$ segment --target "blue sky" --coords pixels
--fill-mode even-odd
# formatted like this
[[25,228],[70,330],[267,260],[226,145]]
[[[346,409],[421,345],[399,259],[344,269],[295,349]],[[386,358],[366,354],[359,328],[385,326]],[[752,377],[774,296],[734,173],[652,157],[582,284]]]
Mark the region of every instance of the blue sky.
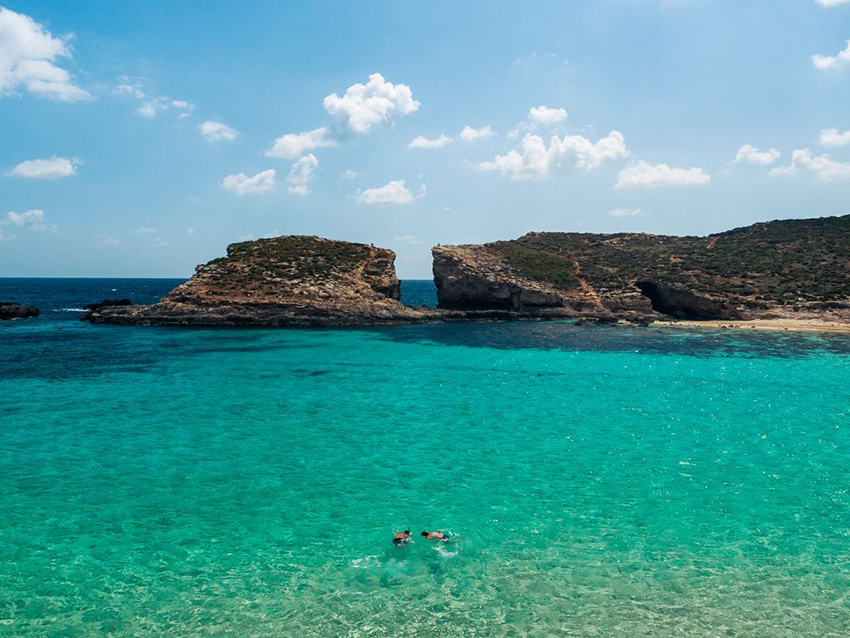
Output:
[[190,276],[195,265],[221,255],[230,242],[275,234],[313,234],[391,247],[398,253],[397,270],[403,278],[430,278],[430,247],[437,243],[471,243],[512,238],[532,230],[706,234],[767,219],[850,214],[850,0],[588,0],[584,2],[207,2],[4,1],[0,24],[0,276]]

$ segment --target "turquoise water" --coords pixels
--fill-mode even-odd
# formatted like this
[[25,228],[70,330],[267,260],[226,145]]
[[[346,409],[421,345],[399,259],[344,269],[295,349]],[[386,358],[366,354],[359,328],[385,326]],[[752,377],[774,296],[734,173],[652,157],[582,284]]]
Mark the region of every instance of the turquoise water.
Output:
[[[57,302],[40,319],[0,327],[0,635],[89,636],[175,635],[214,636],[846,636],[850,630],[850,339],[835,337],[574,327],[568,324],[458,324],[346,330],[192,330],[90,326],[63,308],[110,295],[157,296],[174,282],[12,282],[0,280],[0,297]],[[391,545],[392,533],[406,527],[448,529],[461,536],[454,545],[435,544],[419,538],[406,549]]]

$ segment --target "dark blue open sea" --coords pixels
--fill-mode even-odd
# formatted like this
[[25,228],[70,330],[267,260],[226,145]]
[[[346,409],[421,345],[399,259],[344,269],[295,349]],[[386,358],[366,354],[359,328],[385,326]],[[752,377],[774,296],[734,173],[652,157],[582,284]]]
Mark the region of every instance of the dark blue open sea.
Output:
[[[344,329],[192,329],[98,326],[78,322],[81,305],[110,296],[152,302],[177,284],[176,280],[0,279],[0,299],[39,306],[42,317],[0,324],[0,636],[344,636],[845,637],[850,635],[850,338],[826,335],[663,328],[581,328],[568,323],[479,323]],[[435,302],[431,282],[404,282],[405,301],[416,304]],[[447,529],[457,536],[451,544],[428,542],[420,530]],[[390,542],[393,533],[410,526],[416,542],[400,549]]]

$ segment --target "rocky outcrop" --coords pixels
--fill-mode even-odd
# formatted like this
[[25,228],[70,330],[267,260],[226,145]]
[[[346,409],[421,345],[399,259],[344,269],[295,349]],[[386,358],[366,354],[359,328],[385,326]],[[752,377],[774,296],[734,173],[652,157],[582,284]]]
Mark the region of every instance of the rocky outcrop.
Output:
[[461,312],[500,309],[514,318],[545,318],[579,316],[653,319],[667,317],[696,320],[762,318],[811,318],[850,322],[850,215],[841,217],[768,222],[704,237],[659,236],[646,234],[530,233],[516,240],[479,245],[441,246],[432,249],[439,307]]
[[303,236],[285,236],[229,245],[226,256],[197,267],[194,276],[157,303],[147,306],[102,306],[87,313],[82,319],[98,323],[195,326],[322,326],[386,324],[433,320],[433,311],[406,307],[399,302],[400,284],[394,269],[395,256],[392,251],[367,245]]
[[40,311],[38,308],[26,306],[21,304],[9,302],[0,302],[0,320],[8,320],[35,317],[40,316]]
[[85,305],[84,309],[88,311],[98,311],[105,307],[116,306],[128,306],[132,305],[131,300],[126,298],[122,299],[110,299],[106,298],[101,301]]
[[505,262],[502,256],[484,246],[439,246],[432,249],[434,281],[437,289],[438,308],[465,312],[502,311],[506,316],[547,317],[573,317],[585,312],[603,310],[594,298],[576,296],[547,282],[535,280],[518,273]]
[[728,299],[718,296],[701,295],[680,285],[669,284],[655,280],[637,280],[636,285],[643,295],[649,298],[653,309],[657,312],[679,319],[698,320],[713,320],[742,319],[746,318],[743,311],[734,307]]

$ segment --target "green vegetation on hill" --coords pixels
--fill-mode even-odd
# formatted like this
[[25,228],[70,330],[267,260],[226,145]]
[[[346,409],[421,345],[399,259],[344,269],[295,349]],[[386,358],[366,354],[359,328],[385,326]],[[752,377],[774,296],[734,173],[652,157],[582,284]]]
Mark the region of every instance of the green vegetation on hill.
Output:
[[580,277],[600,292],[632,289],[636,279],[653,277],[672,283],[680,283],[705,292],[721,294],[754,307],[766,302],[827,301],[846,300],[850,295],[850,215],[840,217],[766,222],[705,237],[683,237],[634,234],[532,233],[513,241],[488,244],[488,248],[502,255],[509,267],[520,275],[547,282],[564,289],[576,288]]
[[236,243],[229,246],[227,256],[212,260],[204,268],[211,279],[242,286],[274,281],[319,281],[337,278],[343,274],[349,272],[370,256],[372,249],[367,245],[303,236],[286,236]]

